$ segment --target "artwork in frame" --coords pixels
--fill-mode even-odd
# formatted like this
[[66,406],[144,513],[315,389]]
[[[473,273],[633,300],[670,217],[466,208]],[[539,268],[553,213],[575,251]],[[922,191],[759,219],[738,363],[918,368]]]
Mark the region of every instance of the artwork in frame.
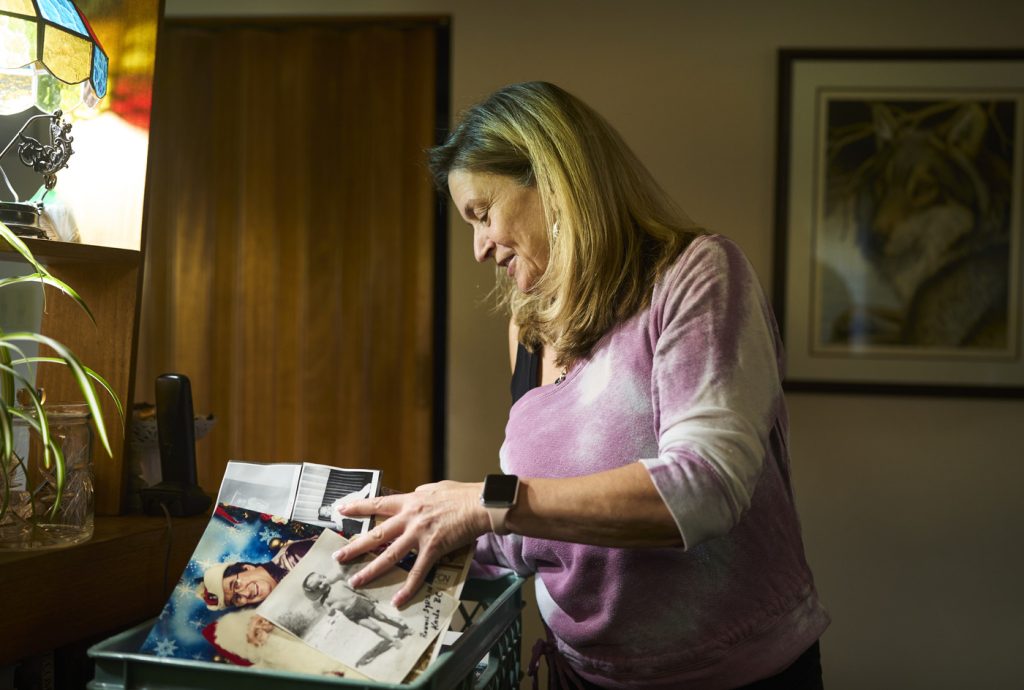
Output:
[[774,299],[786,350],[786,386],[791,390],[952,394],[1017,397],[1024,393],[1024,320],[1022,316],[1022,154],[1024,142],[1024,51],[862,51],[780,50],[779,57],[778,153],[776,187],[776,257]]

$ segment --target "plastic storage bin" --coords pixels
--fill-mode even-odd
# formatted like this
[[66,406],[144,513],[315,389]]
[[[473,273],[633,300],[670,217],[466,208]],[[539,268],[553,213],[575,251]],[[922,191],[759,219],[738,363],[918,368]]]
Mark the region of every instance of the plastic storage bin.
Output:
[[[465,623],[462,635],[450,650],[442,653],[434,664],[412,684],[376,683],[349,679],[251,668],[224,664],[159,657],[136,653],[152,626],[152,620],[92,646],[88,652],[96,664],[95,678],[87,685],[90,690],[195,690],[230,688],[241,688],[245,690],[309,690],[351,688],[421,690],[518,690],[520,680],[522,585],[524,580],[514,575],[496,580],[468,580],[462,592],[462,604],[453,624],[457,622],[460,615]],[[486,658],[486,667],[477,667]]]

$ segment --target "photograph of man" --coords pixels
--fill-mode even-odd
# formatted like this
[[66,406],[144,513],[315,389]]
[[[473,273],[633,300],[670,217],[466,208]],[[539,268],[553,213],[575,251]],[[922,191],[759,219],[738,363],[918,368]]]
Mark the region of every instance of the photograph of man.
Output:
[[[355,665],[362,666],[371,662],[382,653],[399,645],[400,640],[412,634],[412,630],[405,623],[386,614],[379,609],[376,602],[349,587],[341,576],[331,579],[318,572],[311,572],[303,582],[303,589],[307,597],[321,606],[327,614],[332,616],[339,613],[352,622],[373,632],[382,639],[360,657]],[[382,624],[392,627],[395,631],[389,632]]]
[[220,563],[206,569],[197,587],[197,594],[206,604],[208,609],[215,611],[256,605],[264,600],[283,578],[306,555],[316,538],[309,538],[284,543],[270,561],[259,563],[244,562]]

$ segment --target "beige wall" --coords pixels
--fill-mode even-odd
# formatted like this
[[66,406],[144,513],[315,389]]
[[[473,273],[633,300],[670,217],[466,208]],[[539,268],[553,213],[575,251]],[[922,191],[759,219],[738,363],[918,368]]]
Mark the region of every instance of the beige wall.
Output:
[[[553,1],[249,0],[167,0],[167,14],[446,14],[452,16],[452,98],[456,110],[509,82],[540,78],[561,84],[606,114],[676,200],[700,222],[739,241],[768,286],[772,277],[776,49],[780,47],[1003,47],[1024,45],[1024,3],[910,1],[675,1],[631,0]],[[795,483],[809,558],[835,622],[822,641],[826,683],[833,690],[872,688],[1016,688],[1024,677],[1020,653],[1024,615],[1024,526],[1018,493],[1024,482],[1024,401],[792,394],[790,400]],[[477,305],[491,283],[492,270],[471,262],[468,228],[456,222],[451,229],[448,473],[455,479],[474,480],[495,467],[509,399],[504,323]]]

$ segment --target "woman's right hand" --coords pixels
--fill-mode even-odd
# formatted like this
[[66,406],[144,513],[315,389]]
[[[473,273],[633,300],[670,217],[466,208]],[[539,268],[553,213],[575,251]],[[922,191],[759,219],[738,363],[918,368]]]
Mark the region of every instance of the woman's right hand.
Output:
[[363,586],[391,569],[410,552],[414,551],[418,554],[404,585],[390,603],[397,607],[404,605],[421,586],[432,566],[443,556],[471,542],[491,529],[489,519],[479,500],[482,484],[444,481],[419,486],[415,492],[356,501],[341,507],[340,512],[347,517],[365,517],[374,515],[387,518],[368,533],[358,536],[334,555],[339,562],[344,562],[387,545],[383,552],[348,581],[354,587]]

